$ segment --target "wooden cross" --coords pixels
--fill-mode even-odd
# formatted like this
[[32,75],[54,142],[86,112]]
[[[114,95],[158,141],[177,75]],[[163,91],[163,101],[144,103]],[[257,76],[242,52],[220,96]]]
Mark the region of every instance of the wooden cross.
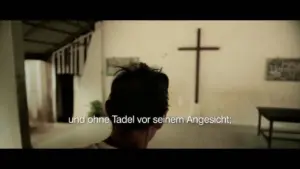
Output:
[[198,28],[197,33],[197,46],[195,47],[181,47],[177,49],[180,51],[196,51],[196,77],[195,84],[195,103],[198,103],[199,91],[199,79],[200,61],[200,52],[204,50],[218,50],[221,48],[217,47],[201,46],[201,30],[202,29]]

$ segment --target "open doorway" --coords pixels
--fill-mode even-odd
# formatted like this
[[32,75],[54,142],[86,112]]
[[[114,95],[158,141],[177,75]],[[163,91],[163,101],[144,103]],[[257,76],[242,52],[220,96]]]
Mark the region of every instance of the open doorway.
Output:
[[56,76],[57,82],[56,80],[57,86],[56,96],[57,114],[57,122],[69,122],[69,118],[71,118],[73,117],[74,109],[74,76],[72,75],[65,74],[61,74]]

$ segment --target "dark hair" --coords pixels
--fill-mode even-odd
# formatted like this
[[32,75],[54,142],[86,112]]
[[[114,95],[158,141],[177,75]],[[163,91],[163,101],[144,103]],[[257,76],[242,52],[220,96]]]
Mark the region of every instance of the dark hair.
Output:
[[[147,64],[143,63],[135,63],[125,67],[118,67],[120,68],[116,75],[116,76],[112,83],[110,96],[106,103],[106,111],[114,126],[115,125],[122,125],[122,128],[131,130],[142,129],[146,128],[153,124],[153,118],[158,117],[163,117],[168,110],[168,94],[169,80],[166,74],[162,73],[161,69],[150,68]],[[114,124],[113,115],[120,117],[135,117],[134,123],[130,123]],[[137,118],[141,117],[145,117],[150,118],[149,123],[138,123]]]

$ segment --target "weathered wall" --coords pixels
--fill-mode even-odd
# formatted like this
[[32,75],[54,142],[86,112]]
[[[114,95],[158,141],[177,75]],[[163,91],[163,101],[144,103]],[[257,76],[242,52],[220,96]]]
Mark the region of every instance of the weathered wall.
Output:
[[101,77],[102,65],[102,60],[101,56],[102,48],[102,44],[101,40],[102,36],[100,26],[96,26],[97,28],[93,34],[88,50],[86,63],[82,66],[83,70],[81,71],[81,75],[74,78],[74,103],[75,107],[74,112],[74,117],[86,117],[90,109],[90,102],[95,101],[93,100],[98,100],[102,101],[102,81]]
[[46,62],[34,60],[26,60],[25,62],[26,84],[27,95],[29,115],[30,115],[30,121],[33,122],[39,121],[40,122],[52,122],[54,118],[53,119],[52,99],[52,95],[51,91],[52,85],[51,78],[52,80],[51,73],[51,64]]
[[[292,58],[300,56],[300,27],[298,22],[288,21],[106,21],[103,26],[104,38],[104,57],[122,57],[135,56],[140,57],[140,60],[149,64],[161,66],[168,75],[170,79],[170,110],[169,115],[174,116],[200,115],[203,116],[230,116],[234,124],[256,125],[257,121],[257,112],[255,107],[259,106],[300,107],[300,87],[299,83],[291,82],[269,82],[264,79],[265,71],[266,59],[274,57],[285,57]],[[195,112],[193,102],[194,97],[195,71],[195,52],[185,52],[177,51],[178,47],[187,46],[194,46],[196,42],[196,31],[198,27],[202,28],[202,44],[205,45],[221,46],[221,51],[203,52],[201,60],[200,83],[200,110]],[[112,77],[107,77],[106,84],[106,98],[109,92]]]

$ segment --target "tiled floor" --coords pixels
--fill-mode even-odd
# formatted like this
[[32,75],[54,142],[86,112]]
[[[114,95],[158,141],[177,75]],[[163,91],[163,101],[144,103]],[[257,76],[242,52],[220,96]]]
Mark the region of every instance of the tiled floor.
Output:
[[[223,125],[207,125],[201,126],[194,124],[165,124],[161,130],[157,134],[155,138],[149,143],[149,148],[266,148],[266,142],[263,138],[256,135],[256,128],[249,126]],[[109,135],[110,129],[110,125],[106,124],[52,124],[45,127],[43,130],[37,131],[32,135],[32,140],[34,148],[77,148],[84,147],[92,143],[100,141],[104,139]],[[279,141],[275,140],[272,148],[300,148],[300,144],[295,142]]]

